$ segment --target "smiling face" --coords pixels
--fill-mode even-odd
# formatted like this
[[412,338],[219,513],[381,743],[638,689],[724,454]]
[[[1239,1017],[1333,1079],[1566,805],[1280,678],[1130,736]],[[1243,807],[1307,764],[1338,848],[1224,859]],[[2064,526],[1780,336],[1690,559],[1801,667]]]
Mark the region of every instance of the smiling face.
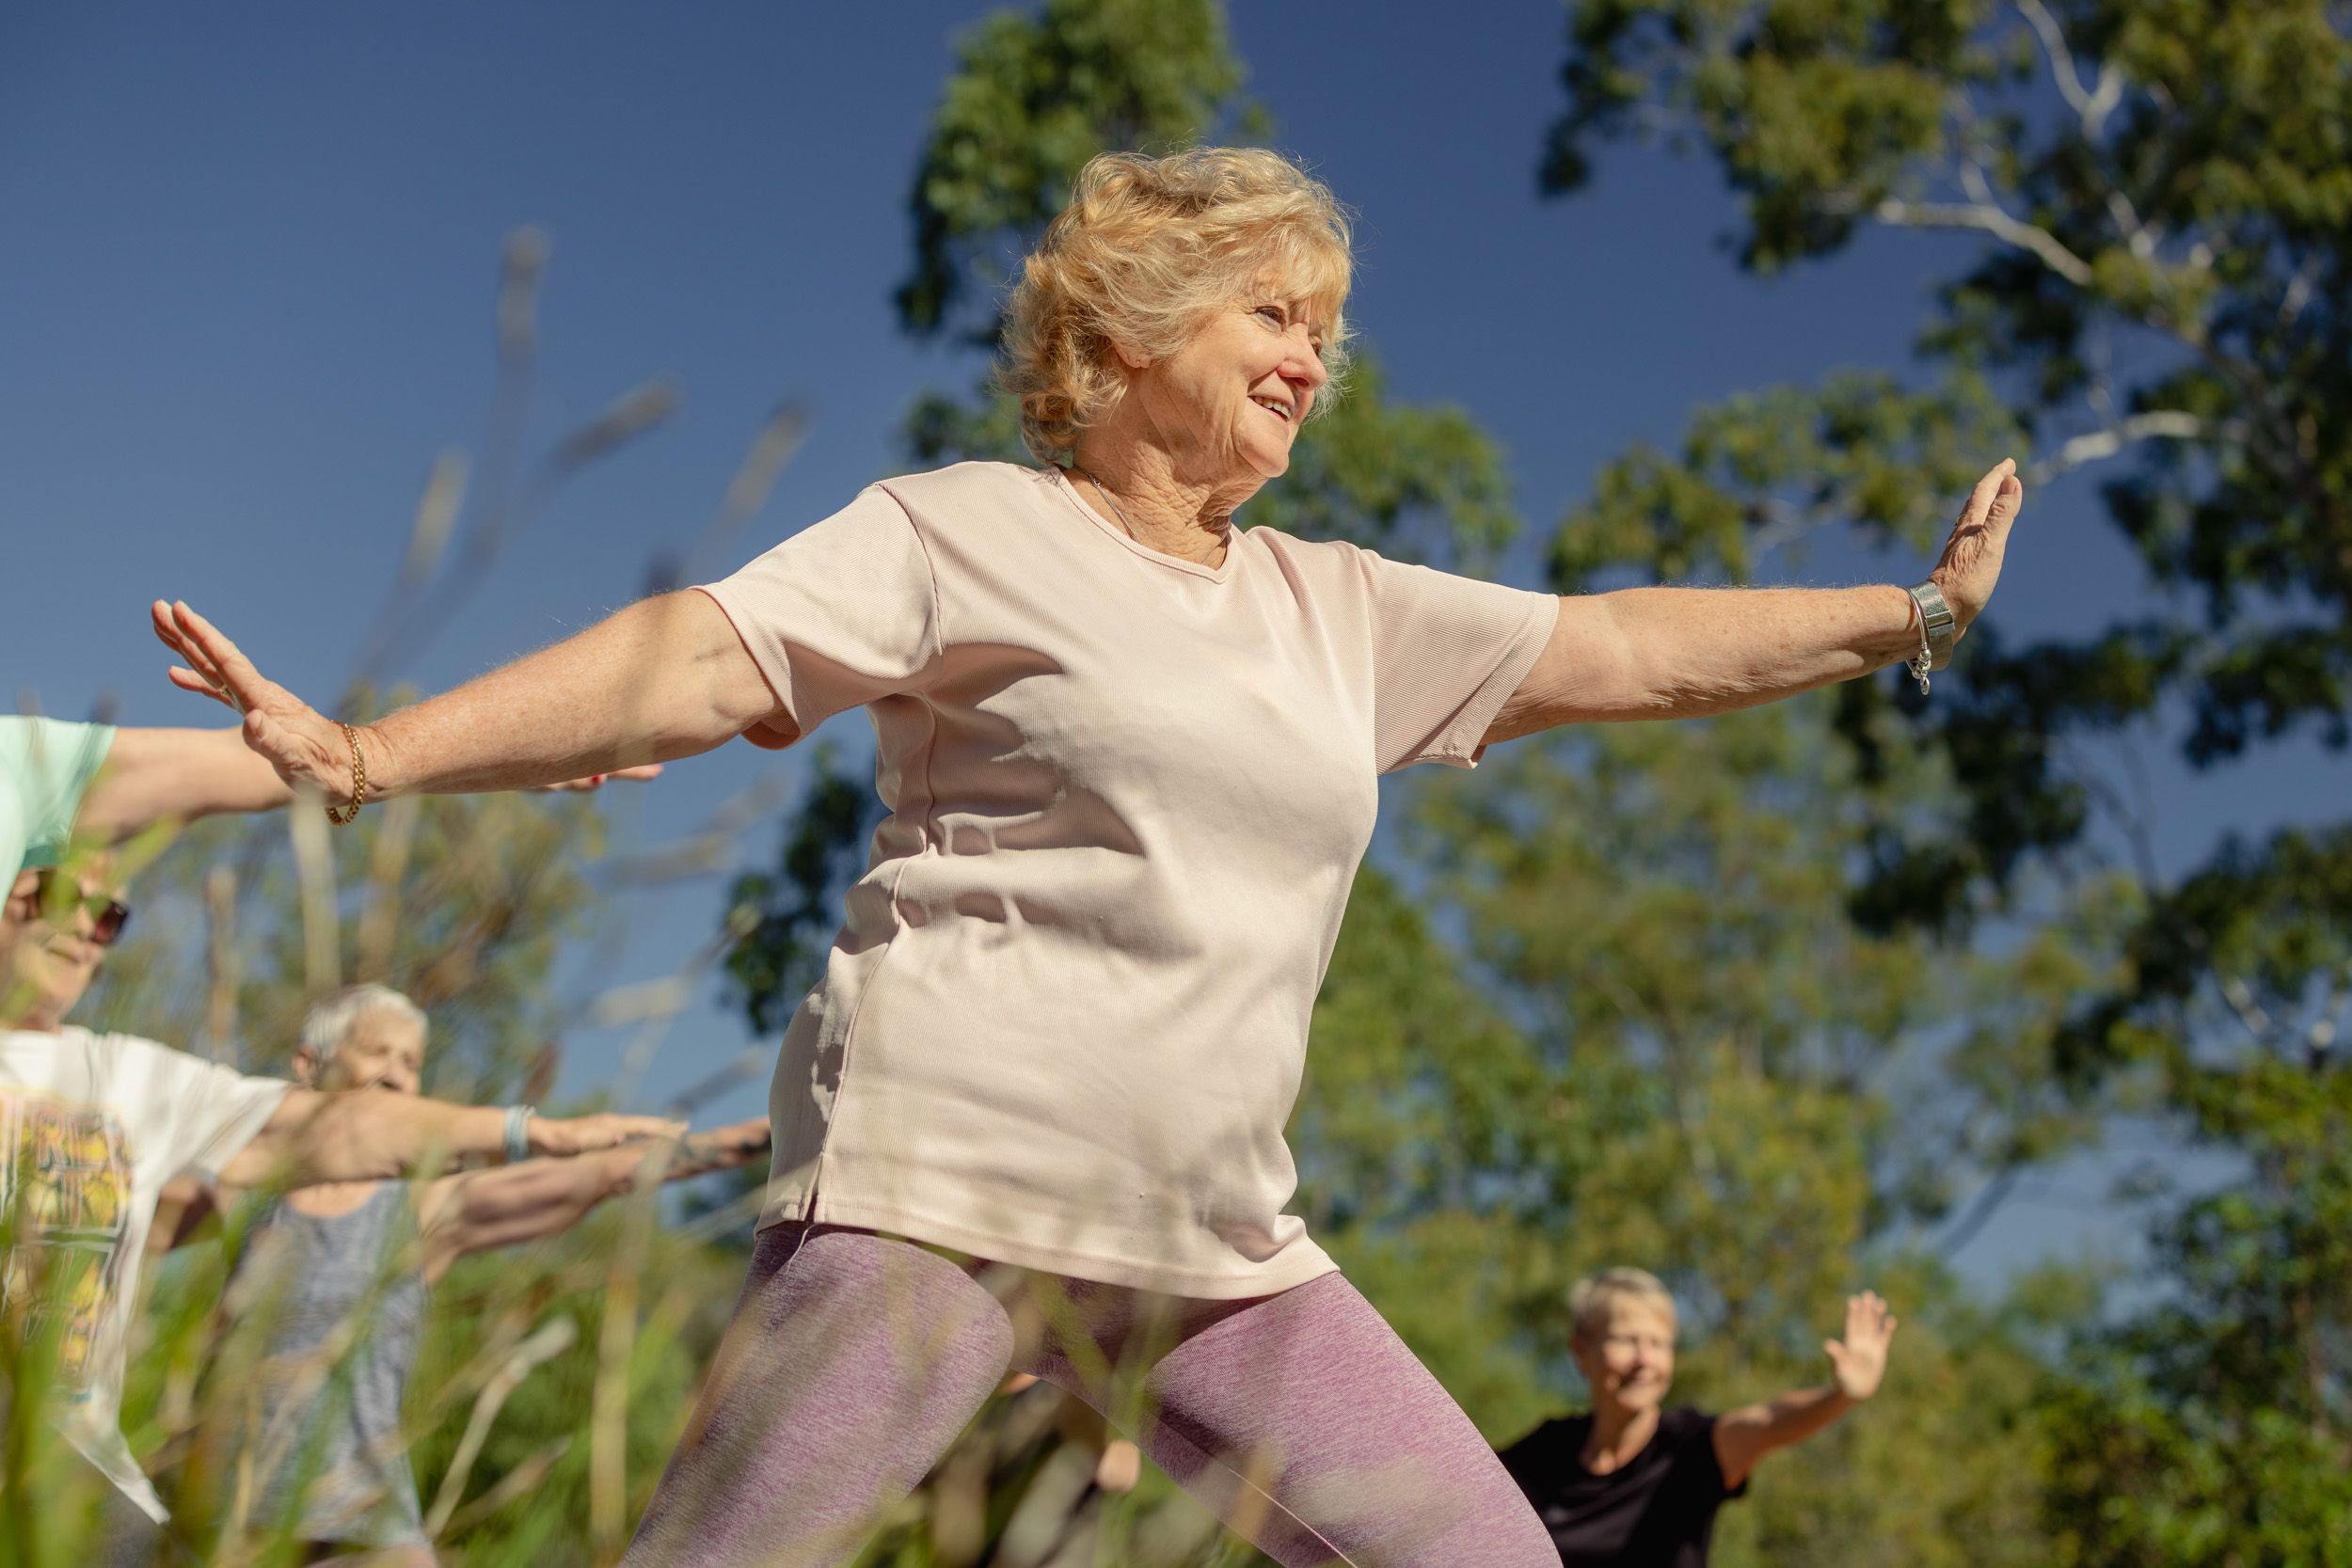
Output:
[[1135,369],[1128,395],[1156,442],[1168,451],[1180,475],[1223,489],[1238,489],[1245,495],[1286,471],[1296,433],[1329,374],[1322,359],[1323,329],[1312,303],[1267,284],[1212,312],[1176,352],[1160,361]]
[[94,979],[106,949],[93,938],[98,920],[90,903],[119,896],[119,888],[102,865],[84,865],[78,879],[84,897],[77,903],[43,910],[40,895],[42,875],[37,870],[24,870],[15,878],[0,920],[0,1025],[54,1033]]
[[426,1028],[420,1021],[391,1007],[374,1006],[358,1014],[323,1063],[309,1044],[296,1049],[294,1061],[297,1077],[308,1085],[326,1091],[374,1088],[412,1096],[420,1094]]
[[1634,1295],[1618,1295],[1608,1301],[1606,1320],[1580,1328],[1571,1339],[1571,1352],[1592,1389],[1596,1410],[1611,1406],[1625,1414],[1661,1407],[1674,1372],[1676,1323],[1670,1307]]

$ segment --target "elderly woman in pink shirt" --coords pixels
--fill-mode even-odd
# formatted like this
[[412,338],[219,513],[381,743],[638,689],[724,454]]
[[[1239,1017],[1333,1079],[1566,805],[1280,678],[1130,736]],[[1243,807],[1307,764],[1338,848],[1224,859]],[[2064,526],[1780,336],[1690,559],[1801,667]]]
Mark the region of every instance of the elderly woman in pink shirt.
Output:
[[1011,1370],[1036,1373],[1091,1402],[1232,1527],[1282,1562],[1538,1566],[1555,1560],[1548,1536],[1477,1432],[1285,1208],[1295,1180],[1281,1132],[1302,1072],[1310,1014],[1375,815],[1378,775],[1421,761],[1472,767],[1485,746],[1567,722],[1694,716],[1759,704],[1908,661],[1925,677],[1991,594],[2023,492],[2006,462],[1979,483],[1930,584],[1816,591],[1640,590],[1564,599],[1391,562],[1353,546],[1235,526],[1343,371],[1351,250],[1345,215],[1321,183],[1268,151],[1209,149],[1091,162],[1011,297],[1004,373],[1039,467],[977,462],[881,483],[719,583],[642,601],[563,643],[363,728],[328,721],[277,686],[185,605],[157,605],[157,630],[189,663],[174,680],[243,706],[247,743],[340,814],[389,794],[511,787],[698,753],[736,737],[781,748],[853,705],[875,724],[883,821],[818,984],[786,1030],[771,1094],[775,1181],[735,1326],[629,1554],[630,1563],[845,1562]]

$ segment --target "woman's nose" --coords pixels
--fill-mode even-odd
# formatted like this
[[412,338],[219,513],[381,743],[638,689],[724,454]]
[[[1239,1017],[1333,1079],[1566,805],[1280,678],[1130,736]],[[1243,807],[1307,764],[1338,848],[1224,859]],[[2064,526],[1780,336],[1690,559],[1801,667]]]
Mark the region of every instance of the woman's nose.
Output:
[[1285,373],[1292,379],[1304,382],[1310,388],[1319,388],[1328,380],[1329,373],[1314,345],[1302,327],[1292,335],[1291,364],[1285,367]]

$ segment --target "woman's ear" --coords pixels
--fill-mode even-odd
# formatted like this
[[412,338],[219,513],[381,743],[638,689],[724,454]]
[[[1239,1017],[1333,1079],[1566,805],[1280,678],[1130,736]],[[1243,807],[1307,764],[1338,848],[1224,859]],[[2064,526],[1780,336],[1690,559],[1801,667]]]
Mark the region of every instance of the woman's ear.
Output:
[[1152,362],[1150,356],[1131,345],[1113,339],[1106,339],[1117,359],[1129,371],[1141,371],[1149,368]]
[[305,1087],[315,1087],[319,1065],[318,1055],[308,1044],[297,1046],[292,1057],[292,1070],[296,1083]]

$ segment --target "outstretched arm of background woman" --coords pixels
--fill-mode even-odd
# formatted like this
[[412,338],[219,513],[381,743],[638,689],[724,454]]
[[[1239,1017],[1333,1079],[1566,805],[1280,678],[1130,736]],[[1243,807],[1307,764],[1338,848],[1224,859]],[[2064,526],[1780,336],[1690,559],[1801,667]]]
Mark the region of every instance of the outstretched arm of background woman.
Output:
[[[640,601],[587,630],[453,690],[357,729],[371,799],[400,794],[490,791],[544,785],[699,753],[748,731],[765,745],[784,745],[793,739],[775,697],[718,604],[698,591],[687,590]],[[340,804],[349,800],[354,766],[342,728],[260,673],[230,639],[184,604],[156,602],[155,631],[187,664],[170,674],[182,689],[214,697],[244,714],[243,738],[289,784]]]
[[1765,1453],[1801,1442],[1836,1421],[1854,1405],[1874,1396],[1883,1379],[1891,1339],[1898,1325],[1884,1300],[1867,1290],[1848,1299],[1843,1338],[1824,1341],[1823,1348],[1833,1363],[1833,1383],[1827,1386],[1796,1390],[1772,1401],[1725,1412],[1713,1425],[1712,1443],[1726,1487],[1739,1487]]
[[[262,1129],[220,1171],[223,1185],[252,1188],[272,1181],[297,1186],[337,1181],[385,1180],[406,1175],[432,1162],[500,1155],[504,1149],[506,1113],[502,1108],[467,1106],[368,1089],[324,1093],[295,1086],[289,1090]],[[532,1155],[567,1156],[610,1149],[637,1139],[677,1136],[685,1124],[672,1118],[619,1114],[598,1114],[574,1118],[529,1117],[524,1126]]]
[[[1647,588],[1563,598],[1550,641],[1484,737],[1490,744],[1567,722],[1695,717],[1756,705],[1908,660],[1920,650],[1917,610],[1901,587],[1873,585],[1836,590]],[[1931,578],[1946,595],[1963,635],[1992,594],[2024,496],[2011,461],[2005,461],[1979,480]]]
[[419,1224],[425,1243],[424,1271],[428,1283],[437,1282],[459,1258],[474,1252],[532,1242],[562,1232],[607,1199],[631,1192],[644,1180],[674,1181],[745,1164],[770,1152],[770,1122],[764,1117],[658,1146],[641,1144],[567,1159],[537,1159],[509,1166],[488,1167],[446,1177],[430,1183],[419,1204]]

